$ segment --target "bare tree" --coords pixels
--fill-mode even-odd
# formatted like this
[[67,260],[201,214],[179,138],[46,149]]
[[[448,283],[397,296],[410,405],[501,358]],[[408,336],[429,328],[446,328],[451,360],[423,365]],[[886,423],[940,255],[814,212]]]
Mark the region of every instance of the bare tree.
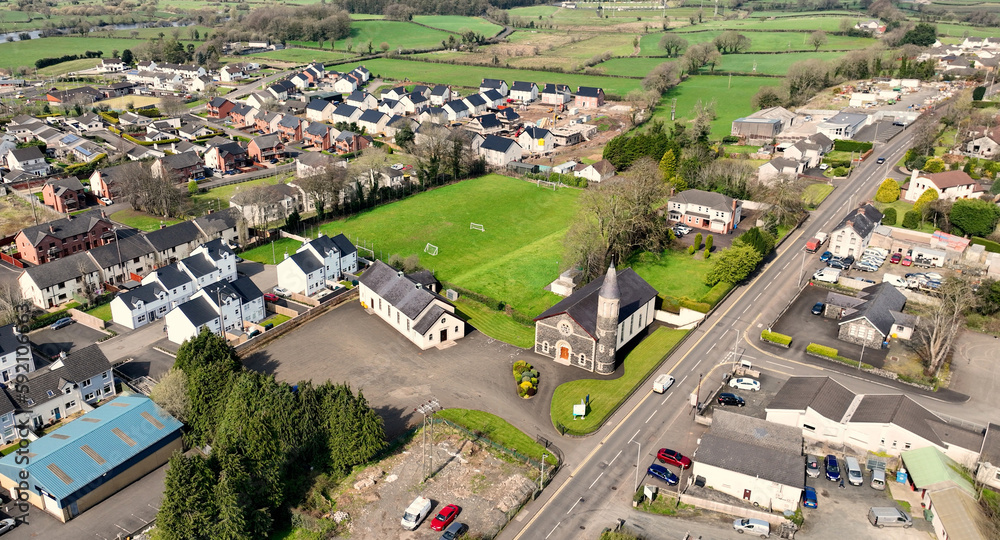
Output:
[[12,324],[16,322],[19,314],[18,307],[23,303],[23,299],[20,288],[16,283],[10,282],[5,282],[0,285],[0,325]]
[[817,30],[809,35],[808,39],[808,43],[814,47],[814,51],[818,51],[818,47],[819,48],[827,43],[827,37],[825,32],[821,30]]
[[964,314],[976,305],[977,297],[971,283],[960,278],[948,277],[938,290],[939,304],[919,320],[916,329],[916,335],[918,344],[917,351],[926,365],[925,374],[937,376],[941,367],[952,351],[955,340],[964,322]]
[[732,30],[727,30],[715,38],[713,42],[718,51],[723,54],[739,53],[744,52],[750,48],[751,44],[751,40],[744,35]]
[[328,208],[332,208],[343,201],[342,195],[347,179],[347,168],[331,164],[318,173],[295,181],[311,199],[319,214],[325,214]]
[[710,63],[717,63],[720,56],[719,52],[712,43],[699,43],[689,47],[680,61],[683,68],[690,74],[696,74],[700,68]]
[[915,149],[920,155],[931,155],[933,151],[934,143],[941,129],[939,124],[934,121],[919,123],[917,126],[911,142],[911,148]]
[[687,48],[688,44],[687,40],[677,34],[671,33],[666,33],[660,41],[660,47],[664,49],[668,57],[677,57],[683,50]]
[[262,185],[237,190],[230,201],[240,206],[251,227],[259,231],[271,221],[284,217],[273,210],[279,201],[278,194],[268,186]]
[[794,221],[804,210],[803,193],[808,183],[796,175],[782,174],[763,183],[756,184],[752,190],[754,200],[771,205],[767,213],[774,217],[777,223],[788,224]]
[[642,81],[643,87],[648,91],[652,91],[658,94],[662,94],[671,88],[677,85],[680,81],[679,67],[676,62],[665,62],[660,64],[650,72]]
[[438,125],[429,125],[425,122],[421,127],[419,137],[413,148],[413,153],[418,159],[416,169],[417,177],[423,186],[432,185],[439,181],[443,172],[445,160],[452,146],[449,141],[450,131],[445,127]]
[[150,391],[150,398],[173,416],[182,422],[187,419],[190,408],[190,398],[188,392],[188,380],[187,375],[183,370],[176,368],[171,368],[168,372]]
[[162,97],[158,106],[159,111],[167,116],[174,117],[179,116],[188,110],[187,109],[184,103],[179,97],[170,95]]

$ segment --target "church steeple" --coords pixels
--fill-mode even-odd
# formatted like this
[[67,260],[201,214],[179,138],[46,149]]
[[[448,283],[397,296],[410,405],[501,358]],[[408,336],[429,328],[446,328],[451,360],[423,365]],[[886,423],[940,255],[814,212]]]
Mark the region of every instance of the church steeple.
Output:
[[615,368],[615,353],[617,348],[619,315],[621,296],[617,281],[616,270],[612,262],[599,291],[597,319],[596,324],[598,347],[598,352],[596,356],[595,371],[606,374],[612,373]]

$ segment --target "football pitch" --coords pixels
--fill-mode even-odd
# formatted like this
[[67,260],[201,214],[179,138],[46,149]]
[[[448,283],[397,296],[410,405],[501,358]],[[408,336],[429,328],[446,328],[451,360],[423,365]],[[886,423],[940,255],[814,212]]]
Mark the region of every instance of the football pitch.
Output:
[[[386,261],[393,253],[405,257],[417,254],[423,267],[434,271],[437,278],[502,301],[527,315],[536,315],[560,299],[543,288],[558,277],[563,251],[563,239],[577,211],[577,199],[582,191],[571,188],[561,188],[556,191],[525,181],[493,174],[434,189],[344,220],[334,221],[323,226],[322,231],[331,236],[342,232],[360,246],[367,245]],[[437,256],[425,252],[428,243],[438,247]],[[470,228],[472,223],[483,225],[483,231]],[[369,255],[362,250],[358,253],[365,258]]]

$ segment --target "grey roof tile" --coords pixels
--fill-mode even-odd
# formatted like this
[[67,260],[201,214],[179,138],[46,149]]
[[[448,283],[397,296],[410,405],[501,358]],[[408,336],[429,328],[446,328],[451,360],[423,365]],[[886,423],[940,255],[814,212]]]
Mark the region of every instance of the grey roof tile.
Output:
[[828,377],[793,377],[788,379],[765,409],[786,410],[799,410],[804,411],[807,407],[813,409],[824,417],[838,422],[843,419],[855,398],[855,394],[839,383]]
[[[591,282],[556,304],[535,318],[536,321],[563,313],[567,313],[592,336],[596,336],[596,321],[599,290],[602,286],[606,275]],[[619,311],[619,320],[627,319],[631,315],[657,295],[657,291],[629,267],[615,274],[621,297]]]

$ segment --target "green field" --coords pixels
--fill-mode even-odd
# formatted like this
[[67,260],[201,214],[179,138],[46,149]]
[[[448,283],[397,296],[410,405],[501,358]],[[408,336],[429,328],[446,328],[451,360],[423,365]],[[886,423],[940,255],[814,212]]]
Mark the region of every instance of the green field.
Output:
[[447,15],[443,15],[431,16],[423,15],[413,17],[413,21],[428,26],[452,32],[462,33],[468,31],[472,31],[482,34],[487,37],[491,37],[499,33],[504,27],[488,22],[484,19],[477,17],[470,17]]
[[113,213],[110,217],[113,221],[144,231],[153,231],[165,226],[173,225],[181,222],[181,220],[161,217],[129,209],[125,209]]
[[101,59],[95,58],[87,58],[64,62],[50,66],[37,70],[37,75],[47,77],[52,77],[66,74],[72,72],[90,69],[101,63]]
[[547,17],[560,10],[560,8],[553,6],[541,6],[519,7],[508,10],[510,15],[534,19],[540,16]]
[[49,37],[34,40],[0,43],[0,68],[15,69],[21,66],[27,66],[33,68],[36,60],[49,57],[57,57],[69,54],[81,54],[87,51],[102,51],[104,56],[110,56],[113,49],[131,48],[143,42],[141,40],[81,37]]
[[[377,59],[364,62],[365,66],[376,76],[397,80],[409,79],[410,81],[433,84],[446,84],[477,89],[483,78],[500,78],[509,81],[517,80],[534,82],[540,86],[546,83],[560,83],[570,85],[575,91],[578,86],[589,86],[602,87],[606,94],[623,96],[632,90],[641,88],[641,81],[637,79],[626,79],[574,74],[564,74],[527,70],[429,63],[395,59]],[[329,69],[338,69],[332,65]]]
[[[196,44],[203,40],[206,34],[214,34],[215,29],[201,25],[191,25],[193,26],[166,28],[159,27],[143,28],[139,28],[132,30],[111,30],[110,32],[102,34],[120,38],[132,38],[132,32],[136,32],[136,37],[142,39],[159,38],[160,32],[167,38],[174,36],[174,31],[177,31],[177,39],[184,42],[190,41]],[[192,41],[192,32],[196,30],[199,34],[199,41]]]
[[303,243],[292,238],[282,238],[243,252],[239,254],[245,260],[274,265],[282,261],[286,252],[290,255],[295,253]]
[[[749,32],[745,34],[751,41],[750,51],[769,51],[810,50],[814,48],[807,43],[809,32],[796,33],[790,32]],[[820,47],[820,51],[828,50],[860,49],[872,45],[877,40],[869,38],[858,38],[827,34],[827,44]],[[645,35],[640,39],[641,55],[662,55],[666,52],[658,45],[665,33],[661,32]],[[678,33],[691,44],[710,42],[725,30],[710,30],[710,31]]]
[[736,30],[751,29],[760,31],[773,30],[792,30],[813,31],[818,29],[830,32],[839,31],[840,17],[789,17],[762,21],[755,17],[742,20],[730,20],[708,21],[702,24],[676,29],[675,32],[687,32],[705,29],[732,29]]
[[[562,250],[562,240],[576,212],[576,200],[581,191],[565,189],[554,192],[523,181],[497,175],[488,175],[426,192],[345,220],[334,221],[320,227],[322,233],[332,236],[342,232],[350,239],[373,243],[375,251],[385,257],[395,253],[402,256],[419,255],[421,266],[434,271],[438,279],[493,297],[528,315],[534,315],[554,304],[560,297],[542,289],[559,275]],[[439,247],[438,256],[432,256],[423,251],[428,242]],[[484,224],[485,232],[470,230],[470,222]]]
[[[333,48],[346,51],[346,39],[352,40],[354,47],[354,51],[361,52],[362,48],[367,52],[367,42],[371,41],[374,50],[379,50],[380,43],[387,42],[391,50],[404,49],[439,47],[442,40],[447,40],[451,33],[406,22],[396,21],[356,21],[351,24],[350,37],[336,41]],[[293,42],[289,43],[315,47],[319,44],[315,42]],[[323,47],[330,47],[330,43],[326,42]]]
[[343,51],[334,51],[296,48],[291,47],[281,50],[271,51],[250,55],[251,57],[298,63],[307,63],[315,61],[327,63],[347,60],[357,55]]
[[602,70],[605,74],[635,77],[643,77],[655,68],[662,63],[676,61],[672,59],[660,58],[615,58],[599,64],[595,68]]
[[[690,255],[684,250],[668,250],[659,257],[649,254],[642,254],[632,262],[631,266],[635,272],[657,290],[661,297],[686,298],[697,302],[712,288],[704,283],[704,279],[712,266],[712,260],[695,259],[694,255]],[[704,239],[708,234],[703,234]]]
[[997,31],[995,28],[981,27],[977,27],[965,25],[946,23],[935,23],[937,30],[940,35],[945,35],[958,38],[962,38],[966,32],[972,37],[997,37]]
[[[551,402],[550,413],[554,425],[561,424],[567,428],[567,433],[583,435],[600,429],[604,422],[650,373],[688,332],[684,330],[673,330],[662,327],[655,330],[631,351],[623,361],[625,373],[616,379],[582,379],[564,383],[556,388]],[[590,395],[590,404],[588,413],[584,419],[574,420],[572,414],[572,405],[580,403],[586,395]]]
[[496,311],[478,302],[464,298],[460,298],[456,303],[459,313],[465,316],[465,321],[484,334],[488,336],[521,348],[532,348],[534,341],[534,327],[523,325],[504,313]]
[[[781,75],[786,74],[790,65],[796,62],[809,59],[819,59],[825,61],[841,59],[845,53],[833,52],[805,53],[763,54],[739,54],[723,55],[721,64],[716,67],[716,71],[726,71],[752,73],[755,67],[755,73]],[[707,71],[708,67],[702,70]]]
[[704,102],[715,101],[716,118],[712,123],[712,137],[717,139],[730,134],[732,121],[753,112],[750,100],[760,86],[780,86],[783,80],[779,78],[740,76],[719,76],[700,75],[691,77],[668,91],[654,113],[653,119],[670,123],[670,105],[673,98],[677,98],[676,115],[678,121],[691,120],[694,106],[700,99]]
[[[437,416],[464,427],[471,431],[481,433],[485,437],[496,443],[515,451],[535,460],[540,463],[546,448],[502,418],[490,413],[476,410],[448,408],[438,412]],[[558,460],[553,456],[551,452],[547,452],[546,463],[553,466],[558,464]],[[510,388],[514,388],[512,377]]]

